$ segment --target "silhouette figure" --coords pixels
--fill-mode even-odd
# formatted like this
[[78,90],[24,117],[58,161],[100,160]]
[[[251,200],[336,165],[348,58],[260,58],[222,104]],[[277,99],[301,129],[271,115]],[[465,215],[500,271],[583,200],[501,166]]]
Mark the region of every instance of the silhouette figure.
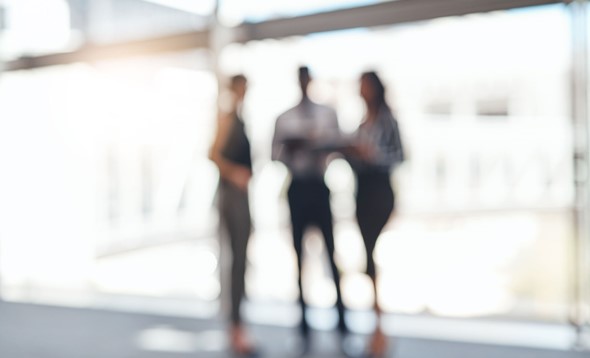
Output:
[[334,260],[334,243],[332,214],[330,206],[330,192],[323,179],[327,164],[327,152],[317,150],[318,145],[341,136],[336,113],[332,108],[315,103],[308,97],[308,87],[312,80],[307,67],[300,67],[298,73],[302,97],[299,103],[279,116],[276,123],[272,149],[272,158],[285,164],[291,175],[291,182],[288,191],[288,199],[291,217],[293,244],[297,255],[298,269],[299,301],[302,313],[300,331],[304,343],[303,352],[309,351],[310,345],[310,330],[306,316],[307,306],[304,298],[301,275],[303,260],[303,239],[305,230],[312,225],[318,227],[322,232],[337,292],[337,308],[339,316],[338,328],[343,337],[347,331],[344,319],[344,308],[340,287],[340,275]]
[[251,218],[249,206],[248,184],[252,175],[252,164],[250,144],[246,134],[242,117],[242,106],[247,87],[247,79],[242,75],[237,75],[231,78],[230,88],[232,95],[231,110],[227,113],[221,113],[218,120],[217,132],[210,153],[210,157],[218,167],[220,175],[219,192],[220,223],[229,236],[232,255],[231,272],[231,310],[230,345],[235,354],[242,356],[256,356],[256,350],[248,338],[242,322],[240,311],[240,306],[245,293],[245,278],[247,246],[251,230]]
[[363,239],[366,251],[367,273],[372,281],[375,294],[374,308],[378,318],[377,326],[369,344],[369,357],[381,357],[386,353],[387,342],[380,326],[381,310],[379,305],[376,280],[377,276],[373,255],[377,241],[382,230],[389,219],[395,207],[395,198],[390,179],[390,173],[393,168],[404,160],[404,154],[397,122],[385,99],[385,87],[376,72],[364,72],[360,80],[360,94],[366,104],[366,114],[355,134],[352,145],[345,153],[355,173],[357,181],[356,196],[356,216]]

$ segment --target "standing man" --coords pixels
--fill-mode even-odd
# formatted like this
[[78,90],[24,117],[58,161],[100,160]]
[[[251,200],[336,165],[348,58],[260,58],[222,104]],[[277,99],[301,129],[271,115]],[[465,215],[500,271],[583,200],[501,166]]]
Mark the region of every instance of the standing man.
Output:
[[327,153],[316,149],[319,145],[341,137],[336,113],[332,108],[315,103],[308,97],[308,88],[312,79],[307,67],[300,67],[298,73],[302,97],[299,103],[279,116],[276,123],[272,147],[272,159],[280,161],[289,169],[292,179],[288,192],[288,199],[291,217],[293,243],[297,255],[298,269],[299,301],[302,312],[300,332],[304,341],[304,351],[309,350],[309,327],[306,317],[306,303],[304,299],[302,286],[303,238],[305,229],[312,225],[318,227],[323,235],[337,292],[337,308],[339,316],[338,327],[339,332],[344,335],[347,331],[344,319],[344,307],[340,287],[340,275],[334,260],[334,242],[332,216],[330,205],[330,192],[323,179],[327,165]]

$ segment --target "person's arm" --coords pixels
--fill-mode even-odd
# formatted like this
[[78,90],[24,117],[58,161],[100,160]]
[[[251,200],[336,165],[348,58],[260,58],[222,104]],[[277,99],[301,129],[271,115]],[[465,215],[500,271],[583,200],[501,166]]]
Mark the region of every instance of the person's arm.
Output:
[[383,119],[383,139],[382,141],[376,149],[374,160],[375,164],[386,167],[393,167],[401,163],[405,159],[398,123],[391,114],[387,114]]
[[337,114],[335,110],[331,111],[333,112],[332,116],[333,116],[332,120],[333,124],[332,123],[333,129],[334,131],[337,136],[341,136],[342,134],[339,124],[339,122]]
[[222,153],[222,151],[226,143],[232,124],[232,117],[228,114],[223,114],[219,116],[217,123],[217,129],[215,137],[209,153],[209,157],[217,166],[219,171],[220,177],[230,182],[240,189],[246,191],[252,174],[250,170],[243,166],[235,164],[225,159]]
[[402,163],[405,159],[404,147],[402,142],[398,124],[395,119],[393,123],[394,125],[394,134],[392,137],[392,146],[393,150],[391,156],[392,154],[392,161],[394,165]]
[[284,130],[282,126],[282,116],[279,116],[277,120],[276,120],[274,133],[272,143],[271,159],[275,161],[279,161],[286,165],[289,157],[287,147],[285,143],[285,134]]

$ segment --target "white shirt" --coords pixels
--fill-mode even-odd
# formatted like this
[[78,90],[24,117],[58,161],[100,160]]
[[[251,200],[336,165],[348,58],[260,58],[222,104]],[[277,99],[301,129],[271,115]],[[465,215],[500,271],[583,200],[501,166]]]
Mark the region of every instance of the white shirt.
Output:
[[272,159],[280,161],[285,164],[295,178],[316,177],[323,178],[327,165],[327,153],[318,149],[321,145],[340,138],[340,132],[336,112],[330,107],[314,103],[308,99],[304,99],[296,106],[283,113],[277,118],[272,146]]

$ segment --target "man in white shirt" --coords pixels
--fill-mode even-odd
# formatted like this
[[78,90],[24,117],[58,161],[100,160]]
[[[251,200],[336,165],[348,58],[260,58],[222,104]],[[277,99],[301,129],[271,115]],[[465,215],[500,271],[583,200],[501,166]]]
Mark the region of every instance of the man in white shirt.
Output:
[[339,316],[338,329],[343,336],[347,331],[344,319],[344,307],[342,301],[340,286],[340,276],[334,260],[334,244],[332,215],[330,205],[330,192],[324,181],[324,175],[326,170],[328,153],[321,148],[341,137],[336,113],[332,108],[315,103],[308,97],[308,88],[312,78],[307,67],[299,67],[299,81],[302,93],[301,101],[295,106],[279,116],[276,123],[272,147],[272,159],[280,161],[289,169],[292,179],[288,193],[288,198],[291,215],[293,242],[298,261],[299,302],[302,310],[301,333],[304,340],[304,351],[309,350],[309,327],[305,315],[307,306],[303,297],[301,276],[303,253],[302,243],[305,229],[313,225],[320,229],[323,235],[337,292],[337,307]]

